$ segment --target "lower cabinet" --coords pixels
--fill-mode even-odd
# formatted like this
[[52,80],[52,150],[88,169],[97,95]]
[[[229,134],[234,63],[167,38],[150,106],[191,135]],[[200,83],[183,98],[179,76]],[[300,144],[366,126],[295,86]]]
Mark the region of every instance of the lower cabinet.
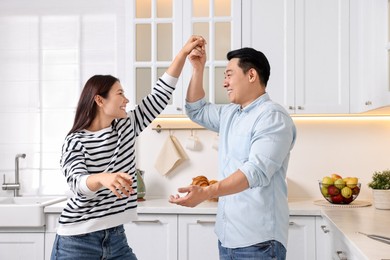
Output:
[[328,245],[329,259],[342,260],[356,260],[367,259],[355,246],[351,244],[350,240],[332,223],[326,219],[324,219],[324,224],[325,228],[328,232],[329,239],[328,240]]
[[290,216],[289,225],[289,234],[287,248],[287,253],[286,260],[293,260],[297,259],[304,260],[311,260],[316,259],[316,255],[315,224],[315,216]]
[[316,228],[315,232],[316,236],[316,260],[327,260],[332,259],[331,244],[331,238],[332,240],[331,234],[328,223],[323,217],[317,216],[315,217],[316,221]]
[[14,233],[0,232],[0,259],[8,260],[19,259],[40,260],[44,259],[44,232],[34,233]]
[[202,259],[213,260],[219,260],[218,244],[218,240],[216,235],[214,231],[215,221],[215,215],[179,215],[178,230],[178,235],[179,239],[178,244],[178,260],[198,260]]
[[177,260],[177,245],[178,241],[177,232],[177,215],[173,214],[172,215],[164,214],[139,214],[138,220],[124,225],[129,246],[132,248],[138,259],[149,260],[161,259],[162,260]]
[[331,234],[328,223],[322,216],[290,216],[290,221],[287,254],[287,260],[304,259],[310,260],[314,259],[319,260],[328,260],[332,259],[331,244]]
[[[144,260],[197,260],[201,259],[218,260],[218,241],[214,232],[215,220],[215,215],[211,214],[139,214],[138,220],[125,224],[125,230],[129,245],[134,251],[138,258]],[[291,215],[287,250],[287,260],[305,259],[309,260],[352,259],[365,259],[349,242],[347,238],[328,220],[320,216]],[[46,229],[45,233],[0,233],[0,259],[42,259],[49,260],[52,247],[55,237],[59,214],[46,214]]]
[[161,259],[172,260],[196,260],[200,259],[219,260],[218,252],[217,239],[214,231],[215,215],[200,215],[196,214],[192,215],[162,214],[139,214],[138,220],[124,225],[127,238],[130,246],[136,254],[138,259],[149,260]]

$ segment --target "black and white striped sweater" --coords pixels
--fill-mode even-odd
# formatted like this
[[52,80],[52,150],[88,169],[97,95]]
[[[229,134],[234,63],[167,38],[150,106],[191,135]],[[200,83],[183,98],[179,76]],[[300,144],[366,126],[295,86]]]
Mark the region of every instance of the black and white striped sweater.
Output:
[[95,192],[88,189],[86,182],[88,175],[104,172],[126,172],[132,176],[134,189],[136,190],[135,139],[151,122],[155,118],[163,111],[172,95],[177,79],[165,73],[158,81],[151,94],[145,97],[142,101],[134,110],[128,111],[128,118],[115,120],[111,126],[96,132],[82,131],[68,135],[63,143],[61,162],[61,168],[72,191],[75,195],[67,200],[67,204],[60,217],[57,231],[58,235],[77,235],[105,229],[120,225],[136,219],[137,194],[119,199],[108,189],[104,187]]

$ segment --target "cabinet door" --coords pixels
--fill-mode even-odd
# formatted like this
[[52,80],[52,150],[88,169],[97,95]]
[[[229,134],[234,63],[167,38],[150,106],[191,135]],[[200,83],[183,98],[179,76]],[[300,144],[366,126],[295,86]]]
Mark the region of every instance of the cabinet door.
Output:
[[295,32],[294,13],[294,1],[276,0],[271,1],[267,0],[254,0],[250,1],[243,1],[242,6],[243,11],[242,20],[242,45],[252,47],[264,53],[269,61],[271,69],[271,73],[266,90],[270,95],[271,99],[282,105],[291,113],[295,113],[295,65],[294,57],[295,45],[294,36]]
[[351,58],[351,113],[358,113],[390,105],[389,67],[388,63],[390,59],[389,51],[390,47],[390,34],[388,31],[389,23],[389,4],[388,0],[373,0],[369,1],[363,0],[350,1],[351,9],[351,35]]
[[40,260],[44,259],[44,232],[40,233],[0,233],[0,259],[23,259]]
[[[201,35],[207,40],[207,59],[204,83],[207,100],[218,103],[228,103],[227,94],[223,87],[224,70],[227,63],[225,54],[232,49],[241,47],[241,0],[220,1],[216,0],[170,0],[166,1],[152,0],[147,1],[135,0],[128,3],[129,22],[131,26],[127,34],[128,55],[128,81],[134,89],[129,96],[132,105],[139,103],[142,98],[149,93],[157,78],[163,74],[184,44],[192,34]],[[191,65],[187,62],[173,94],[172,100],[168,104],[163,114],[183,114],[186,91],[192,72]]]
[[296,18],[295,39],[295,83],[296,96],[295,105],[297,109],[295,113],[349,113],[349,1],[341,0],[297,0],[295,18]]
[[287,249],[287,259],[290,260],[300,259],[303,260],[309,260],[316,259],[315,246],[315,216],[290,216],[290,221],[288,242]]
[[243,3],[243,29],[243,45],[248,45],[263,52],[269,60],[271,68],[271,74],[267,89],[272,99],[282,105],[291,113],[301,114],[314,113],[349,113],[349,1],[339,0],[303,0],[289,1],[279,0],[273,1],[257,0]]
[[327,260],[331,259],[331,236],[330,227],[326,220],[319,216],[317,216],[316,218],[315,216],[316,224],[315,231],[316,237],[315,242],[316,240],[316,260]]
[[215,215],[179,215],[179,230],[178,253],[178,259],[183,260],[198,260],[200,259],[215,260],[219,259],[218,244],[218,240],[214,232],[215,220]]
[[132,248],[138,259],[149,260],[161,259],[172,260],[177,260],[177,215],[149,214],[138,214],[138,220],[124,225],[129,246]]

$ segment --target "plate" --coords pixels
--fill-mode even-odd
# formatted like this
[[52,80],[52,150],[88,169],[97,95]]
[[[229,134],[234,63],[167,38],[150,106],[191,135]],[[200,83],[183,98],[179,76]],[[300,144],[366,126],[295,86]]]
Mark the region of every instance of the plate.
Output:
[[325,200],[315,200],[314,203],[316,205],[330,207],[350,208],[354,208],[370,206],[373,204],[369,201],[356,200],[352,202],[349,204],[332,204],[329,202]]

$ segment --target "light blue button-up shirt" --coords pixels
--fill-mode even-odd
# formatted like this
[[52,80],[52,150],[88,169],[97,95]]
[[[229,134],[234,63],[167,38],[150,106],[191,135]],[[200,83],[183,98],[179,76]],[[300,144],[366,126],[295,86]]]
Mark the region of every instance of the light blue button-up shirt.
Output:
[[237,104],[221,105],[216,105],[207,102],[203,99],[193,103],[186,103],[186,111],[191,120],[211,130],[219,133],[219,179],[224,179],[239,169],[244,173],[249,183],[249,188],[241,192],[219,198],[215,231],[223,247],[232,248],[244,247],[270,240],[277,240],[287,248],[289,217],[286,176],[290,153],[296,139],[296,128],[290,116],[282,106],[270,100],[269,95],[265,93],[243,109]]

